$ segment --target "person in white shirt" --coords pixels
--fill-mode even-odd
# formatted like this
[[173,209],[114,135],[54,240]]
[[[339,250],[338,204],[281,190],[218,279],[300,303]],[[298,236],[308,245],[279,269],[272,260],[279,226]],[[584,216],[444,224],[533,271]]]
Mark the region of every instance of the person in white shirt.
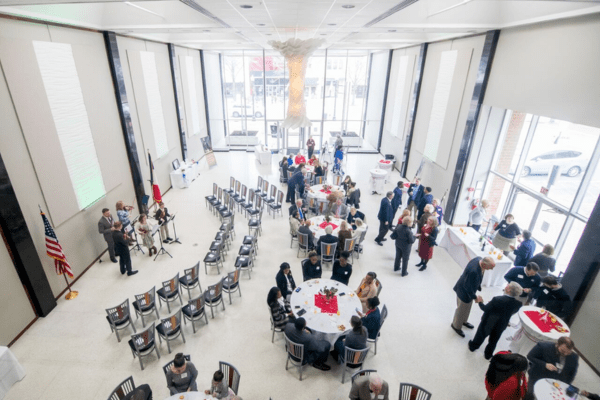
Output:
[[469,214],[468,225],[478,232],[480,231],[481,225],[484,220],[485,216],[486,218],[487,209],[490,203],[486,200],[482,200]]

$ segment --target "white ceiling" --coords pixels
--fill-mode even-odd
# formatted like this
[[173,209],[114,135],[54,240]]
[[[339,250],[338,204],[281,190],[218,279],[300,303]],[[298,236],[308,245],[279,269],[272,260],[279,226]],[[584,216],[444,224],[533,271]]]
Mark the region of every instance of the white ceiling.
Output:
[[[380,50],[396,48],[480,33],[492,29],[497,29],[594,13],[600,13],[600,0],[575,1],[509,0],[257,0],[222,0],[138,1],[126,2],[122,0],[62,0],[60,5],[56,0],[0,0],[0,13],[23,16],[101,30],[108,30],[130,36],[204,49],[269,49],[268,40],[285,40],[289,38],[322,38],[327,41],[323,48]],[[389,10],[394,8],[400,10],[382,19]],[[252,9],[243,9],[240,5],[251,5]],[[354,8],[343,8],[351,4]]]

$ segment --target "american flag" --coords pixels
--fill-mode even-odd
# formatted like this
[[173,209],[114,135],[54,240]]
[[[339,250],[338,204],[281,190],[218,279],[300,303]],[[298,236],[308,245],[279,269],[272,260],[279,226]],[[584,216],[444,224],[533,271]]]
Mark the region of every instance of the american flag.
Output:
[[66,273],[70,278],[74,277],[70,266],[66,259],[61,246],[58,241],[57,237],[47,218],[44,213],[40,211],[45,228],[45,232],[47,255],[55,260],[55,264],[56,272],[59,275]]

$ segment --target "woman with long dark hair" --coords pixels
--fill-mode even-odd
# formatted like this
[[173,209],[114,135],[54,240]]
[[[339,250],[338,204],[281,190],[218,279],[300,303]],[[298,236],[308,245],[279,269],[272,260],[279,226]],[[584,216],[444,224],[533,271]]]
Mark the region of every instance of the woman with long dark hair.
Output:
[[514,354],[508,351],[502,351],[493,356],[486,374],[485,383],[488,396],[486,400],[521,400],[527,397],[527,382],[526,373],[528,366],[527,358],[519,354]]
[[288,303],[285,300],[281,294],[281,292],[278,287],[272,287],[269,292],[267,299],[267,303],[270,309],[274,324],[276,328],[283,328],[288,322],[296,320]]

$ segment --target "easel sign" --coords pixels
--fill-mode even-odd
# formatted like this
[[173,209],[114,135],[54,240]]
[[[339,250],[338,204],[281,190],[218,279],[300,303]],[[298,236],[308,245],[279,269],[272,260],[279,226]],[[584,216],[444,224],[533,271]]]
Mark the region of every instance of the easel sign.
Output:
[[206,164],[207,162],[209,168],[212,168],[217,166],[217,158],[215,157],[215,153],[213,153],[212,146],[210,142],[210,138],[207,136],[199,139],[202,143],[202,147],[204,148],[204,153],[206,157]]

